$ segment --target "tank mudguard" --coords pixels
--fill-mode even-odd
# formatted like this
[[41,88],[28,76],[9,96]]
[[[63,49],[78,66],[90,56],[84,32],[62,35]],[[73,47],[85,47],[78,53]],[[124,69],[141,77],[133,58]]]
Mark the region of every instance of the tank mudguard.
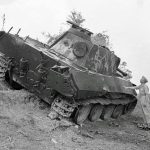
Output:
[[135,90],[125,89],[124,86],[132,86],[132,84],[131,82],[118,77],[108,76],[103,75],[88,71],[89,70],[85,71],[72,69],[71,71],[73,78],[73,80],[76,86],[78,92],[77,97],[80,98],[85,98],[85,96],[90,97],[94,96],[98,96],[103,95],[103,93],[109,92],[118,93],[123,93],[135,96],[136,94]]

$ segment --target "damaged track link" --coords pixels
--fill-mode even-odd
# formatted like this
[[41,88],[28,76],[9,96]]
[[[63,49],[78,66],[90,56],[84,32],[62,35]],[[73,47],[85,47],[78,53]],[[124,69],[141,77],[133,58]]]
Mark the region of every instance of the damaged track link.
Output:
[[51,110],[54,111],[60,115],[64,117],[68,117],[66,118],[70,117],[75,109],[76,106],[75,103],[74,104],[71,100],[70,102],[66,100],[60,96],[57,96],[53,102],[51,106]]
[[[109,103],[105,104],[101,102],[97,103],[94,100],[87,103],[79,104],[72,104],[62,98],[58,96],[54,101],[51,106],[52,113],[53,112],[55,112],[60,115],[64,117],[69,117],[71,116],[75,123],[80,124],[81,124],[87,119],[88,119],[92,122],[96,121],[99,119],[105,120],[116,119],[122,115],[128,114],[132,112],[134,109],[136,105],[137,101],[132,101],[125,104],[117,103],[119,104]],[[106,102],[106,99],[105,100]]]
[[[1,85],[3,89],[8,89],[6,90],[11,89],[19,89],[21,86],[13,81],[12,78],[11,76],[11,78],[9,77],[13,74],[10,74],[11,70],[13,66],[14,65],[12,60],[14,59],[12,58],[6,57],[2,55],[0,57],[0,80],[2,84]],[[5,86],[2,85],[4,84]]]
[[9,75],[6,73],[8,73],[9,67],[9,61],[10,59],[6,57],[2,56],[0,56],[0,80],[1,84],[0,85],[3,90],[8,90],[12,88],[9,83],[9,77],[8,79]]

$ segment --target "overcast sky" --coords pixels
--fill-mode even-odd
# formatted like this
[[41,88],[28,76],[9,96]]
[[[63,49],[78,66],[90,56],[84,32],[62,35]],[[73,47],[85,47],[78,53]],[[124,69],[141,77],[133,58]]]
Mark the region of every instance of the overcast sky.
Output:
[[41,38],[41,32],[45,31],[53,34],[58,33],[61,27],[63,27],[66,20],[71,10],[75,10],[81,12],[86,21],[83,26],[96,33],[106,30],[111,39],[113,45],[113,49],[115,52],[122,60],[127,62],[128,67],[133,73],[133,77],[132,81],[137,84],[138,84],[141,76],[144,75],[149,79],[149,86],[150,84],[150,21],[150,0],[0,0],[0,28],[2,25],[2,17],[5,12],[6,18],[5,29],[7,32],[12,25],[14,28],[12,33],[16,33],[19,28],[22,28],[20,35],[24,36],[29,35],[34,38],[38,37]]

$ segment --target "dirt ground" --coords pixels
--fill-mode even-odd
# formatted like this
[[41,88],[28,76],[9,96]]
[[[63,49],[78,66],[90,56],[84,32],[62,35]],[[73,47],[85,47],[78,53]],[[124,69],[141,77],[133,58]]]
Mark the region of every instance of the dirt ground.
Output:
[[137,122],[142,122],[142,112],[139,105],[137,105],[135,111],[130,115],[125,117],[125,116],[116,121],[99,121],[92,123],[88,121],[85,122],[82,127],[78,127],[78,126],[67,121],[63,119],[59,121],[60,120],[51,120],[47,117],[49,110],[49,106],[45,103],[30,93],[25,90],[15,91],[17,90],[10,90],[6,85],[1,82],[0,91],[0,150],[110,150],[150,150],[150,139],[148,135],[150,131],[140,130],[136,125]]

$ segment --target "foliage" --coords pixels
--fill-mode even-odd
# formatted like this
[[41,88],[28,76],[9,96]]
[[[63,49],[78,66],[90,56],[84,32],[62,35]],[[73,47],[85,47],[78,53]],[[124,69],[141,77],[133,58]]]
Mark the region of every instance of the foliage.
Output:
[[[98,33],[93,35],[91,38],[91,39],[94,44],[103,46],[111,48],[110,47],[109,37],[106,33],[106,31],[101,32],[103,33]],[[84,21],[85,21],[85,20],[80,12],[78,12],[74,10],[72,12],[71,10],[70,16],[69,14],[67,19],[70,21],[71,21],[80,26],[82,26]],[[42,33],[42,34],[47,40],[48,38],[47,43],[47,44],[51,44],[54,41],[63,33],[61,32],[58,34],[53,35],[49,33],[43,32]]]
[[[72,10],[70,15],[68,15],[68,20],[73,22],[80,26],[82,26],[82,24],[85,20],[80,12],[78,12],[74,10],[73,12]],[[60,31],[58,34],[55,34],[53,35],[48,32],[42,32],[42,34],[47,40],[47,42],[46,43],[50,45],[50,44],[61,36],[64,32],[61,30]]]
[[1,29],[3,32],[5,24],[6,20],[5,14],[3,14],[2,19],[2,29]]
[[92,36],[91,39],[94,44],[107,47],[110,47],[110,42],[109,37],[106,33],[106,31],[101,32],[103,33],[97,33]]
[[63,33],[64,32],[57,34],[55,34],[53,35],[47,32],[42,32],[42,34],[47,40],[46,44],[50,45],[52,43],[60,37]]
[[82,25],[85,20],[82,15],[81,12],[78,12],[74,10],[72,11],[71,12],[71,13],[68,17],[67,19],[70,21],[71,21],[80,26],[82,26]]
[[[110,47],[110,44],[109,37],[106,33],[106,31],[101,32],[103,33],[98,33],[93,35],[91,38],[92,42],[97,45],[105,46],[106,47]],[[78,12],[74,10],[75,11],[71,11],[71,13],[68,17],[68,20],[73,22],[80,26],[82,26],[82,24],[85,20],[80,12]]]
[[51,35],[50,33],[46,32],[42,32],[42,34],[47,40],[47,42],[45,43],[49,44],[55,40],[55,35]]
[[125,78],[127,79],[131,79],[132,77],[132,70],[131,72],[128,68],[127,70],[127,64],[124,60],[119,66],[119,69],[128,74],[127,75]]

